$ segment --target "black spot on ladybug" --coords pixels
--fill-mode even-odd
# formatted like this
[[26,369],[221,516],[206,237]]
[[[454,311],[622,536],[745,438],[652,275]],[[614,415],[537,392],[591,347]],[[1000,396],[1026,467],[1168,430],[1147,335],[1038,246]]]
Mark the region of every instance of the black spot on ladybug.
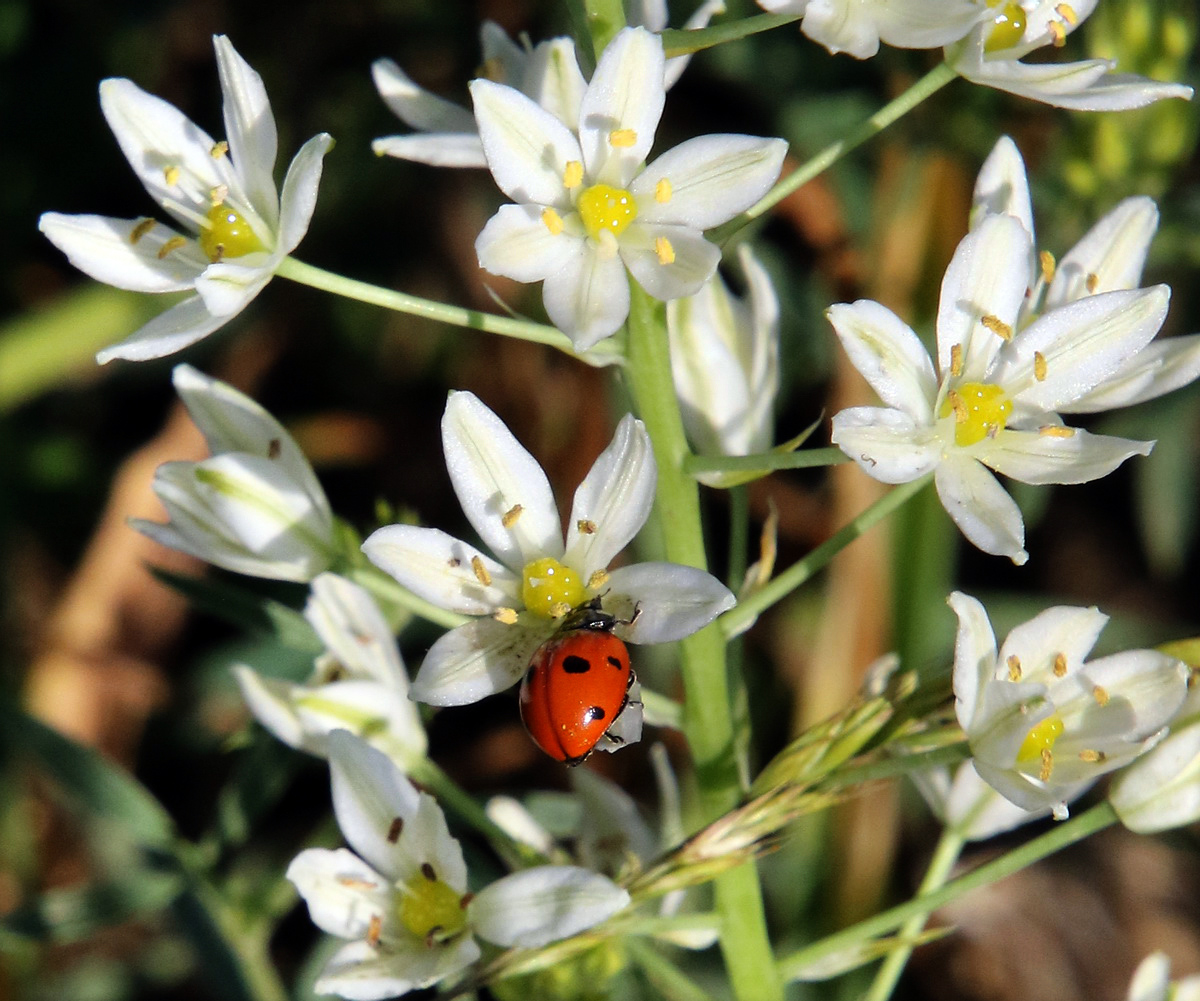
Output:
[[582,674],[588,672],[591,666],[589,661],[584,658],[577,655],[567,655],[563,661],[563,668],[567,673],[574,674]]
[[598,706],[593,706],[586,710],[583,717],[585,723],[590,723],[602,720],[606,717],[604,709]]
[[608,663],[613,667],[619,669],[617,670],[623,669],[623,664],[619,658],[610,655],[607,658]]

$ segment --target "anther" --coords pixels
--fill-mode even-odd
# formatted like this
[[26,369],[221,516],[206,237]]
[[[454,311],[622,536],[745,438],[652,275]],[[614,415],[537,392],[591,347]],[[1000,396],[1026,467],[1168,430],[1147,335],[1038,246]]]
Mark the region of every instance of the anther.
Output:
[[215,143],[210,150],[210,155],[214,160],[219,159],[227,155],[229,150],[229,145],[227,141],[222,140]]
[[603,569],[598,569],[592,573],[587,582],[587,589],[594,591],[600,590],[607,584],[610,578],[609,573]]
[[1045,357],[1040,351],[1034,351],[1034,369],[1035,379],[1040,382],[1045,380],[1048,371],[1047,364]]
[[589,535],[594,534],[597,530],[597,526],[595,522],[587,519],[579,519],[576,524],[577,531],[581,534]]
[[1013,333],[1012,327],[993,314],[987,314],[981,317],[980,321],[984,327],[1004,340],[1009,341],[1012,339]]
[[386,838],[388,842],[393,844],[397,842],[404,826],[404,822],[402,817],[395,817],[391,822]]
[[475,897],[475,894],[469,892],[464,894],[460,900],[459,909],[466,910]]
[[376,885],[374,882],[353,877],[344,876],[337,879],[338,884],[349,889],[370,890],[376,889]]
[[1094,293],[1099,283],[1099,276],[1094,273],[1088,273],[1085,280],[1085,286],[1088,293]]
[[129,240],[131,244],[136,244],[144,237],[153,230],[156,224],[156,220],[148,217],[136,224],[130,233]]
[[1056,677],[1061,678],[1065,676],[1068,670],[1065,655],[1060,652],[1055,655],[1053,663],[1053,672]]
[[961,344],[957,343],[951,346],[950,361],[950,370],[951,376],[956,378],[961,376],[963,367],[963,349]]
[[1059,425],[1045,425],[1038,428],[1038,434],[1045,437],[1066,438],[1074,437],[1075,429],[1070,427]]
[[1039,776],[1040,781],[1047,782],[1051,777],[1053,766],[1053,756],[1050,748],[1043,748],[1040,755],[1041,765]]
[[637,141],[637,135],[636,131],[630,128],[622,128],[614,130],[609,133],[609,142],[613,147],[622,148],[629,148],[635,145]]
[[523,506],[520,504],[516,504],[503,514],[501,521],[504,528],[509,530],[518,521],[523,511]]
[[559,235],[564,230],[564,223],[560,215],[552,208],[546,207],[541,214],[541,220],[551,235]]
[[551,606],[550,613],[550,617],[554,619],[562,618],[572,611],[571,605],[565,602],[558,602]]
[[183,237],[176,235],[166,241],[159,249],[157,253],[158,259],[163,260],[172,252],[185,246],[187,242]]
[[1063,23],[1058,21],[1051,21],[1047,23],[1047,28],[1052,36],[1052,43],[1053,47],[1058,48],[1065,46],[1067,31]]
[[1042,251],[1039,255],[1039,261],[1043,280],[1047,285],[1053,280],[1056,270],[1056,262],[1054,256],[1048,251]]
[[1010,681],[1015,682],[1019,681],[1022,676],[1022,668],[1018,656],[1014,654],[1007,657],[1008,677]]
[[573,160],[567,162],[564,169],[563,176],[563,186],[567,189],[572,189],[579,186],[582,182],[584,174],[582,162]]
[[655,187],[655,200],[662,205],[670,201],[673,193],[673,189],[670,180],[664,177],[659,180]]
[[1108,704],[1110,697],[1106,689],[1099,685],[1095,685],[1092,690],[1092,694],[1098,705],[1102,707]]
[[372,915],[369,921],[366,938],[368,945],[373,948],[378,947],[381,938],[382,928],[382,917],[379,915]]
[[460,568],[462,562],[459,558],[455,557],[451,557],[447,562],[447,564],[451,569],[455,569]]
[[655,250],[659,263],[665,266],[674,263],[675,259],[675,253],[673,247],[668,239],[662,235],[655,238]]
[[473,572],[478,582],[487,588],[492,585],[492,579],[490,573],[484,564],[482,558],[478,555],[474,555],[471,559],[471,564]]
[[1077,24],[1079,19],[1075,10],[1068,3],[1060,3],[1055,8],[1055,12],[1062,18],[1064,22],[1073,26]]
[[1084,749],[1079,752],[1079,756],[1082,761],[1089,763],[1103,763],[1107,757],[1105,752],[1092,749]]
[[228,185],[222,184],[212,188],[209,193],[213,208],[222,205],[228,196],[229,192]]
[[961,424],[966,423],[969,418],[968,408],[960,395],[955,390],[950,390],[947,397],[953,410],[956,423]]
[[173,187],[178,183],[181,176],[181,169],[177,166],[172,165],[164,168],[163,173],[164,179],[167,185]]
[[429,882],[437,882],[437,875],[435,870],[431,863],[425,861],[421,866],[421,873]]
[[504,625],[513,625],[517,623],[518,619],[518,615],[515,609],[508,607],[499,607],[492,614],[492,618]]

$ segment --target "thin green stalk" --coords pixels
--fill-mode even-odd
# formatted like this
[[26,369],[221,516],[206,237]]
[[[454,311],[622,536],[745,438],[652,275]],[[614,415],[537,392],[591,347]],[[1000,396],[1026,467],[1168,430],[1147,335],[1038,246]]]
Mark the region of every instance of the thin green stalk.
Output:
[[622,0],[584,0],[588,32],[591,37],[593,55],[598,60],[611,40],[626,24],[624,5]]
[[695,52],[721,44],[739,40],[748,36],[776,28],[800,20],[800,15],[790,15],[763,13],[695,30],[674,29],[661,32],[665,54],[668,58]]
[[919,492],[930,480],[932,476],[928,475],[896,487],[877,501],[807,555],[780,574],[764,587],[723,615],[718,621],[725,635],[735,635],[766,609],[806,582],[829,563],[835,555]]
[[683,468],[690,474],[709,472],[725,472],[768,471],[785,469],[821,467],[840,464],[852,461],[839,448],[828,447],[789,452],[771,452],[742,456],[724,456],[690,455],[685,458]]
[[642,970],[644,975],[658,995],[666,1001],[709,1001],[711,994],[692,980],[670,959],[649,943],[631,937],[626,940],[624,947],[634,961]]
[[[456,326],[478,330],[554,347],[574,357],[578,357],[569,338],[552,326],[440,303],[342,276],[288,257],[281,262],[276,271],[278,276],[350,299]],[[591,359],[601,363],[614,363],[620,359],[615,350],[602,344],[588,352]]]
[[405,610],[444,628],[451,629],[470,621],[470,617],[442,608],[418,596],[387,574],[373,566],[357,566],[346,569],[345,575],[369,591],[373,597],[387,608],[396,608]]
[[[923,898],[943,887],[960,856],[965,841],[954,829],[947,827],[943,831],[917,893],[917,899]],[[886,956],[862,1001],[888,1001],[891,996],[913,950],[911,943],[897,948]],[[923,930],[927,919],[926,915],[918,914],[908,919],[901,927],[897,937],[903,942],[910,943],[916,940]]]
[[1054,826],[1048,831],[1007,854],[976,869],[926,896],[915,898],[796,951],[781,960],[780,968],[786,980],[798,979],[806,967],[848,950],[897,928],[914,916],[926,917],[935,910],[971,891],[989,885],[1116,823],[1118,819],[1110,804],[1104,801],[1086,812]]
[[955,71],[942,61],[913,85],[854,128],[843,138],[829,145],[778,183],[755,205],[730,221],[709,231],[708,235],[714,242],[722,243],[748,223],[766,212],[783,199],[819,175],[848,153],[864,143],[921,103],[956,77]]
[[[663,309],[632,281],[627,370],[631,392],[651,439],[658,467],[657,502],[667,560],[702,568],[707,568],[697,484],[683,469],[683,460],[689,454],[674,386]],[[694,760],[705,819],[712,820],[735,806],[741,794],[723,636],[712,625],[680,642],[681,667],[685,689],[684,728]],[[741,1001],[775,1001],[783,996],[768,938],[759,883],[754,865],[749,863],[722,875],[716,882],[716,906],[722,916],[721,947],[735,997]]]

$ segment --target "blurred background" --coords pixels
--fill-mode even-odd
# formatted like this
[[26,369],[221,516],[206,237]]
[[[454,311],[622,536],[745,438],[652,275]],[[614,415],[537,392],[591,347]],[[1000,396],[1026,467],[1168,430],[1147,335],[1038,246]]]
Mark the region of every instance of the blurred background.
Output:
[[[391,56],[422,86],[463,102],[480,60],[477,26],[487,17],[536,41],[568,29],[559,3],[446,0],[283,2],[0,0],[0,525],[0,997],[78,1001],[261,997],[227,952],[229,936],[254,935],[300,998],[326,952],[281,875],[290,857],[314,839],[333,844],[325,765],[281,748],[250,724],[228,670],[237,661],[286,677],[307,674],[313,651],[286,646],[239,611],[263,595],[300,608],[305,589],[237,579],[152,545],[124,524],[128,516],[159,517],[149,482],[158,462],[204,455],[204,444],[174,402],[169,371],[181,359],[244,389],[286,424],[312,460],[338,513],[363,533],[403,515],[464,532],[441,460],[438,426],[448,388],[471,389],[496,411],[545,466],[560,498],[568,496],[607,441],[626,400],[609,375],[542,348],[390,314],[278,280],[226,328],[177,358],[97,367],[92,356],[165,308],[162,302],[90,283],[36,231],[43,210],[133,217],[154,211],[103,122],[95,89],[103,77],[127,76],[220,137],[220,97],[210,36],[224,32],[264,79],[280,129],[280,165],[317,131],[334,134],[312,226],[296,257],[347,275],[447,302],[494,310],[493,292],[518,310],[540,318],[540,294],[479,271],[472,242],[501,198],[486,172],[436,169],[372,155],[370,139],[403,131],[372,88],[370,62]],[[1166,336],[1200,331],[1200,169],[1197,106],[1175,101],[1116,115],[1072,114],[957,82],[785,202],[751,235],[783,300],[783,386],[778,407],[778,440],[870,394],[838,352],[823,312],[830,302],[877,298],[928,334],[941,273],[965,227],[974,175],[1000,133],[1016,139],[1031,172],[1039,246],[1059,255],[1123,196],[1151,194],[1163,214],[1145,280],[1173,286]],[[802,728],[846,704],[872,659],[891,649],[932,685],[945,683],[954,624],[943,598],[957,586],[985,600],[999,633],[1053,601],[1096,605],[1114,617],[1101,648],[1158,643],[1200,633],[1196,531],[1200,390],[1196,387],[1089,423],[1093,430],[1159,441],[1154,454],[1086,487],[1018,489],[1033,558],[1021,569],[963,546],[930,491],[849,550],[825,574],[765,616],[747,639],[743,660],[759,765]],[[1195,832],[1158,842],[1114,833],[954,906],[959,932],[917,953],[901,997],[1120,999],[1135,962],[1153,948],[1168,948],[1180,974],[1200,970]],[[783,135],[798,162],[841,135],[934,64],[937,54],[886,50],[869,63],[829,55],[789,26],[699,55],[670,95],[656,150],[705,131]],[[786,950],[912,892],[937,829],[910,787],[872,791],[794,830],[763,864],[775,940]],[[527,741],[509,694],[431,720],[432,756],[475,795],[565,787],[564,772]],[[1122,69],[1197,84],[1197,12],[1190,0],[1105,0],[1066,53],[1118,57]],[[855,467],[833,472],[781,472],[748,488],[753,541],[771,506],[779,513],[779,567],[792,563],[880,494]],[[195,847],[193,863],[211,875],[207,892],[181,887],[111,814],[121,792],[91,782],[88,762],[25,721],[17,707],[132,772]],[[589,761],[654,807],[641,748]],[[705,495],[716,572],[728,568],[729,495]],[[680,695],[670,650],[639,652],[639,670],[654,688]],[[628,972],[614,981],[614,998],[657,998],[656,988]],[[151,565],[204,582],[190,600],[149,573]],[[413,666],[437,632],[417,622],[401,638]],[[797,997],[854,997],[861,980],[794,990]],[[678,763],[687,767],[680,735],[660,733]],[[694,4],[673,4],[671,25],[681,25]],[[718,959],[697,957],[697,977]]]

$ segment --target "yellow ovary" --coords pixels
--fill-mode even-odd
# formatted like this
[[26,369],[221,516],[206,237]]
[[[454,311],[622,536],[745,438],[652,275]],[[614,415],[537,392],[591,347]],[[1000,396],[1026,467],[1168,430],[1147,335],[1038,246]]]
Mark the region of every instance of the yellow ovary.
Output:
[[561,617],[563,605],[569,609],[576,607],[586,599],[587,594],[579,575],[573,570],[553,558],[547,557],[529,563],[523,568],[522,599],[527,610],[544,617],[552,618]]
[[1015,2],[1001,2],[995,0],[987,5],[997,10],[993,20],[993,25],[984,44],[985,52],[993,52],[1013,47],[1022,40],[1027,26],[1026,14],[1021,5]]
[[593,238],[598,238],[601,232],[608,232],[614,237],[620,236],[637,215],[638,211],[635,199],[629,191],[601,184],[588,187],[580,193],[576,206],[587,233]]
[[240,257],[249,253],[265,251],[266,248],[243,217],[229,205],[217,204],[210,209],[206,217],[208,223],[199,236],[200,245],[207,257],[213,262]]
[[1017,755],[1017,762],[1023,764],[1043,760],[1044,753],[1052,750],[1054,744],[1064,731],[1064,724],[1060,716],[1056,713],[1032,727],[1022,743]]
[[[404,927],[419,939],[448,938],[462,931],[466,924],[466,914],[462,904],[462,896],[438,878],[429,879],[427,875],[419,875],[404,890],[398,909],[398,916]],[[433,869],[427,866],[427,872],[432,873]]]
[[943,418],[953,414],[955,419],[955,444],[961,447],[966,447],[977,443],[1003,429],[1013,410],[1013,404],[1001,386],[985,383],[965,383],[948,393],[939,415]]

